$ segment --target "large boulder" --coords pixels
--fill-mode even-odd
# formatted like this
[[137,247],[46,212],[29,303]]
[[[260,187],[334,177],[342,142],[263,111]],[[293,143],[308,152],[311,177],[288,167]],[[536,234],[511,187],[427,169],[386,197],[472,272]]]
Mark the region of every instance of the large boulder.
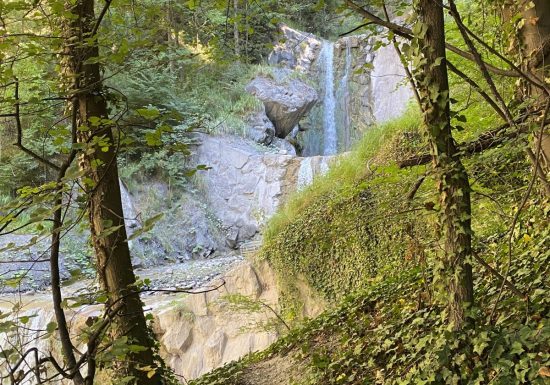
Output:
[[276,136],[284,139],[294,128],[303,117],[306,116],[318,100],[318,95],[316,90],[298,79],[288,79],[286,83],[280,84],[271,79],[264,77],[257,77],[246,86],[246,91],[260,99],[264,104],[266,114],[275,126]]

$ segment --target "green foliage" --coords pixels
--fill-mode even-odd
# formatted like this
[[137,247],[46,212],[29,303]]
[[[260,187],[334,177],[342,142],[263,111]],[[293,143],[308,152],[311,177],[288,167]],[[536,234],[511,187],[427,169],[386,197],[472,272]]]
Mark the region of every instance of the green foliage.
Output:
[[410,261],[407,250],[421,243],[426,233],[425,225],[416,226],[420,208],[410,208],[405,194],[419,176],[419,170],[398,170],[394,167],[383,166],[384,159],[377,159],[376,155],[381,146],[386,146],[384,154],[391,154],[394,150],[388,143],[401,129],[410,132],[412,136],[417,129],[418,119],[416,114],[412,113],[406,117],[373,130],[358,146],[357,150],[339,160],[325,176],[317,178],[312,185],[294,197],[269,223],[264,236],[264,245],[260,257],[268,260],[278,273],[280,286],[287,293],[286,316],[297,316],[301,314],[299,293],[295,285],[297,279],[302,278],[326,299],[333,301],[352,291],[361,289],[368,283],[368,279],[397,266],[404,268]]
[[[228,365],[194,381],[193,385],[211,384],[242,385],[247,372],[255,370],[255,364],[275,356],[290,357],[297,355],[295,362],[305,363],[311,375],[293,379],[300,384],[486,384],[545,384],[547,379],[544,369],[550,365],[550,326],[549,322],[550,304],[547,294],[550,260],[550,234],[547,212],[534,207],[528,212],[533,219],[531,246],[516,254],[512,261],[509,279],[521,291],[528,294],[530,303],[508,291],[496,306],[495,316],[491,317],[501,283],[487,270],[476,269],[476,297],[479,301],[472,313],[474,326],[461,332],[451,331],[445,321],[446,309],[433,302],[428,289],[431,279],[418,267],[399,272],[392,277],[380,276],[359,292],[347,297],[334,309],[294,330],[265,351]],[[522,236],[515,239],[517,249],[526,241]],[[497,259],[501,261],[506,259],[506,253],[504,249]]]

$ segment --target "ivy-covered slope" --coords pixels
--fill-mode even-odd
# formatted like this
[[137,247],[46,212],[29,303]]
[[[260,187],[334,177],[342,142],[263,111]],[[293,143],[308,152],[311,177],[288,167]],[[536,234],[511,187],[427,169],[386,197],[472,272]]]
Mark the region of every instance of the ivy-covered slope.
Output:
[[[513,261],[510,278],[520,290],[529,293],[529,307],[525,299],[506,293],[491,319],[497,296],[498,284],[490,273],[480,270],[476,282],[478,304],[475,311],[476,327],[464,333],[450,331],[444,320],[445,310],[434,301],[426,285],[426,277],[419,268],[403,272],[388,280],[383,278],[373,280],[367,288],[344,299],[336,309],[325,313],[295,330],[264,352],[252,355],[217,370],[193,382],[194,385],[361,384],[546,384],[550,375],[550,358],[549,349],[550,339],[548,283],[550,255],[550,231],[539,227],[535,235],[538,240]],[[276,378],[269,375],[277,372]]]
[[[417,127],[419,118],[415,113],[410,115],[382,127],[374,128],[354,152],[343,156],[326,177],[316,179],[313,185],[294,197],[270,222],[264,236],[264,244],[259,257],[268,261],[278,274],[285,316],[292,319],[302,314],[300,293],[295,283],[305,281],[323,299],[329,302],[335,302],[350,292],[366,287],[372,278],[383,272],[390,275],[412,263],[413,256],[410,252],[426,237],[428,221],[418,222],[417,218],[432,214],[413,204],[406,196],[425,169],[398,170],[395,166],[389,165],[386,158],[405,151],[405,144],[409,148],[418,147]],[[428,181],[418,193],[424,199],[432,199]]]
[[[528,200],[512,233],[508,230],[532,175],[520,147],[512,143],[467,160],[466,165],[472,181],[474,248],[479,259],[473,260],[476,305],[471,312],[473,327],[457,333],[447,326],[444,294],[434,282],[435,255],[441,247],[436,230],[438,206],[428,168],[397,170],[393,161],[423,147],[423,142],[417,131],[418,116],[413,115],[372,132],[355,152],[342,160],[329,174],[295,197],[272,221],[266,233],[261,258],[267,259],[277,272],[282,295],[282,314],[290,320],[299,318],[302,302],[296,282],[305,280],[329,305],[330,309],[315,319],[301,323],[267,351],[249,356],[194,381],[193,385],[359,384],[544,384],[550,380],[550,298],[549,294],[550,247],[549,204],[535,191]],[[515,288],[504,286],[498,272],[505,273]],[[425,182],[418,183],[427,172]]]

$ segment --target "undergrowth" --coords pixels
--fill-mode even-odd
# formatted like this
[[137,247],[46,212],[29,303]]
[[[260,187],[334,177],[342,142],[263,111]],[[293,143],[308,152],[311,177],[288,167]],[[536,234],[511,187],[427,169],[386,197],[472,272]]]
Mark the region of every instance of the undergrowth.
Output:
[[[377,276],[364,289],[344,299],[336,309],[327,312],[298,328],[263,352],[254,354],[212,372],[190,383],[194,385],[245,385],[248,373],[255,370],[255,364],[277,356],[291,358],[306,367],[300,378],[290,378],[288,383],[299,384],[496,384],[546,384],[549,375],[550,355],[550,326],[548,322],[550,303],[548,292],[550,261],[550,233],[547,211],[533,205],[528,211],[533,219],[528,242],[533,242],[525,249],[526,238],[519,233],[515,240],[515,248],[523,250],[512,259],[509,279],[527,298],[521,298],[506,290],[503,299],[497,303],[500,282],[487,270],[477,269],[475,284],[477,302],[470,315],[473,327],[462,332],[452,331],[446,323],[446,311],[433,296],[430,290],[431,278],[420,265],[402,271],[392,277]],[[501,248],[500,257],[505,260],[506,248]]]
[[[291,319],[300,317],[302,313],[300,296],[295,285],[297,278],[305,278],[306,282],[326,299],[334,301],[349,293],[350,288],[357,290],[365,287],[368,278],[384,272],[390,275],[396,266],[403,268],[411,262],[410,250],[417,248],[426,238],[426,224],[430,222],[431,212],[424,212],[417,202],[413,205],[406,197],[407,193],[424,170],[420,169],[399,170],[394,166],[385,166],[387,154],[402,153],[405,147],[400,141],[404,140],[410,143],[417,138],[419,115],[412,113],[403,118],[372,130],[366,138],[359,143],[355,151],[339,160],[324,177],[317,178],[312,185],[292,199],[269,223],[264,236],[264,243],[260,257],[269,261],[278,274],[285,316]],[[426,199],[430,199],[431,191],[427,182],[419,193]],[[418,216],[426,217],[425,223],[419,226]],[[422,145],[420,140],[413,145]]]
[[[263,383],[250,382],[251,374],[276,357],[291,361],[291,367],[300,369],[288,373],[288,384],[312,385],[325,384],[545,384],[550,376],[550,299],[548,295],[550,260],[550,205],[535,190],[529,198],[512,233],[509,228],[530,181],[530,170],[521,147],[512,142],[464,160],[472,185],[474,249],[478,259],[472,260],[476,303],[468,313],[470,327],[458,332],[448,326],[445,294],[435,290],[432,274],[440,246],[436,231],[437,199],[428,168],[399,170],[394,161],[426,150],[425,141],[419,133],[420,117],[414,113],[371,132],[358,146],[355,152],[336,163],[326,176],[317,178],[313,185],[295,196],[268,224],[260,257],[268,260],[277,273],[283,315],[294,322],[295,328],[266,351],[248,356],[195,380],[192,385],[272,385],[267,381]],[[328,302],[330,309],[313,320],[299,321],[304,301],[296,285],[302,279]],[[514,290],[504,284],[497,272],[505,273]],[[422,177],[427,177],[417,191],[413,188]],[[256,372],[253,379],[262,377]]]

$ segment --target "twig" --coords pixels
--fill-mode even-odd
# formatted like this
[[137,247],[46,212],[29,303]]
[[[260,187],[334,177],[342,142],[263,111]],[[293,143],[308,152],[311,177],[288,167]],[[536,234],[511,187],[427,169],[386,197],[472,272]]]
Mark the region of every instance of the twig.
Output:
[[[402,52],[398,44],[397,40],[394,35],[392,39],[394,48],[401,62],[406,74],[414,94],[417,102],[421,109],[422,104],[420,95],[412,73],[411,72],[406,62]],[[385,2],[383,2],[383,8],[385,16],[387,21],[390,22],[390,17]]]
[[496,270],[492,267],[476,253],[474,251],[473,255],[476,260],[492,274],[498,278],[513,292],[519,297],[527,301],[529,301],[528,295],[521,292],[517,287],[504,277]]
[[15,78],[15,90],[14,94],[15,100],[15,111],[13,115],[15,117],[17,132],[17,140],[15,144],[18,147],[24,152],[40,162],[55,170],[59,170],[61,168],[52,162],[37,154],[23,145],[22,141],[23,137],[22,126],[20,114],[19,91],[19,82],[17,78]]
[[96,34],[100,26],[102,21],[108,10],[111,4],[112,0],[105,0],[105,4],[100,13],[93,28],[91,32],[91,36],[94,37]]
[[[519,219],[521,212],[525,206],[530,195],[537,177],[538,170],[535,168],[527,190],[519,207],[515,215],[509,231],[508,244],[508,263],[506,271],[504,275],[504,279],[507,280],[510,272],[512,261],[513,239],[515,227]],[[537,149],[535,160],[538,164],[540,158],[542,145],[542,135],[543,135],[547,117],[550,106],[550,100],[548,100],[543,114],[540,131],[539,130]],[[498,304],[502,296],[506,281],[503,281],[493,308],[491,313],[490,320],[492,320],[496,312]]]
[[338,36],[340,37],[344,37],[364,27],[374,24],[373,22],[368,22],[363,24],[362,24],[354,28],[353,29],[343,33]]
[[[472,155],[498,146],[502,144],[507,140],[512,139],[523,133],[526,133],[528,128],[521,126],[516,130],[509,132],[504,131],[511,126],[507,123],[494,129],[482,134],[476,139],[472,141],[458,145],[459,150],[463,152],[466,155]],[[403,168],[426,164],[430,162],[432,158],[430,154],[421,154],[397,162],[399,168]],[[515,119],[516,125],[521,123],[525,119],[525,115]]]
[[407,195],[407,201],[410,202],[413,200],[418,190],[419,189],[426,178],[428,174],[424,174],[417,180]]
[[[346,0],[346,4],[366,18],[379,25],[391,30],[396,34],[409,40],[412,40],[413,36],[412,30],[406,27],[381,19],[367,10],[357,4],[351,0]],[[521,75],[516,69],[512,70],[505,70],[486,63],[487,69],[493,73],[503,76],[514,77],[521,77]],[[468,60],[474,61],[474,57],[469,53],[458,48],[448,43],[445,43],[445,47],[450,51]]]

